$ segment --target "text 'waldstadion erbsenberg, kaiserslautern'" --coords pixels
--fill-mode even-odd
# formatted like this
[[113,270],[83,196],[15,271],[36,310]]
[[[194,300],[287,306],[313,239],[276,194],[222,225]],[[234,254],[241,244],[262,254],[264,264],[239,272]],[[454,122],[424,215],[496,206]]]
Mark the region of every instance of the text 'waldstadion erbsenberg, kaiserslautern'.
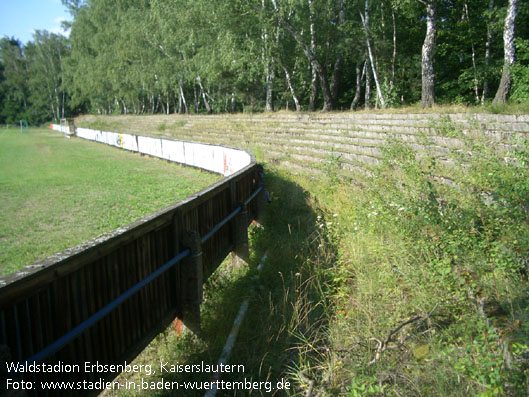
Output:
[[244,373],[244,365],[238,364],[229,365],[227,364],[217,364],[213,365],[202,362],[198,364],[174,364],[167,362],[160,361],[159,365],[147,364],[131,364],[126,362],[123,364],[101,364],[97,361],[94,363],[86,361],[83,365],[77,364],[68,364],[60,361],[56,364],[36,363],[27,363],[5,362],[7,373],[110,373],[142,373],[148,376],[159,373]]

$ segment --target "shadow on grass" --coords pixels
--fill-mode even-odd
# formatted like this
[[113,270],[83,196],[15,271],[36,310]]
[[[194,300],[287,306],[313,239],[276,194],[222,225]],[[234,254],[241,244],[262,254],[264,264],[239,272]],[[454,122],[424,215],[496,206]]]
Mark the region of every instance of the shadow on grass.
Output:
[[[160,361],[172,365],[215,365],[220,356],[242,302],[250,296],[250,304],[239,333],[238,339],[229,359],[229,365],[244,365],[244,371],[224,372],[221,379],[226,382],[262,382],[257,388],[237,390],[233,387],[218,391],[217,395],[285,395],[294,394],[297,370],[300,366],[299,353],[308,346],[318,353],[318,337],[325,328],[329,310],[326,304],[329,283],[333,280],[328,269],[334,265],[336,250],[334,244],[322,232],[318,215],[320,210],[315,199],[300,186],[279,171],[267,170],[266,181],[272,200],[268,207],[263,229],[251,229],[251,257],[248,265],[237,269],[225,264],[206,283],[205,301],[202,307],[202,332],[199,338],[188,333],[176,338],[171,330],[161,335],[150,348],[155,350],[143,361],[152,363],[157,374],[143,378],[150,382],[168,381],[179,382],[179,390],[157,392],[161,395],[204,395],[205,390],[184,390],[183,382],[206,382],[212,379],[212,373],[185,371],[184,367],[173,373],[160,373]],[[268,257],[258,278],[256,268],[265,251]],[[277,390],[277,382],[290,382],[290,391]],[[152,394],[153,390],[143,393]]]

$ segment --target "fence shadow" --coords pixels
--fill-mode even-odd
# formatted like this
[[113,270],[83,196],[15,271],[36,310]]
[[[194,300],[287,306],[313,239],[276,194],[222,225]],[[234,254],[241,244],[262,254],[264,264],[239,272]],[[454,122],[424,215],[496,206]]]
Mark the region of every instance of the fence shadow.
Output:
[[[184,384],[201,387],[200,382],[207,382],[214,379],[209,371],[201,372],[202,366],[216,365],[242,302],[250,296],[249,308],[243,321],[236,344],[227,364],[243,367],[235,367],[233,372],[224,372],[220,379],[225,382],[258,382],[252,390],[235,390],[235,386],[218,391],[217,395],[286,395],[286,391],[277,389],[277,382],[289,382],[292,390],[294,381],[288,372],[294,373],[298,363],[298,346],[305,345],[306,339],[316,339],[325,323],[323,314],[329,310],[322,301],[327,293],[328,268],[333,266],[336,255],[336,249],[319,227],[317,200],[288,176],[276,170],[266,169],[265,177],[272,201],[268,206],[263,229],[255,228],[251,230],[251,256],[248,267],[238,268],[228,259],[208,281],[205,287],[205,301],[202,307],[202,331],[200,336],[185,334],[177,338],[171,329],[160,335],[154,343],[138,358],[139,362],[150,363],[159,370],[161,362],[166,369],[174,365],[175,372],[158,372],[154,375],[144,379],[152,383],[161,382],[178,382],[179,390],[163,391],[161,395],[204,395],[205,390],[184,390]],[[267,258],[259,275],[256,267],[266,251]],[[199,373],[189,366],[186,372],[185,365],[197,365],[201,367]]]

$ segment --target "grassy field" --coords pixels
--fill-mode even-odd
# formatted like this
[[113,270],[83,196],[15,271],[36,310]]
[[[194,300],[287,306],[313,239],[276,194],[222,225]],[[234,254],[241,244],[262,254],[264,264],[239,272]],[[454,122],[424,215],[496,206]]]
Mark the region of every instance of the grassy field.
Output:
[[[507,162],[495,144],[469,139],[454,129],[453,135],[465,140],[468,151],[452,149],[446,154],[457,164],[463,164],[456,185],[443,184],[435,177],[441,167],[434,157],[419,156],[403,142],[390,142],[384,146],[382,160],[371,177],[346,184],[337,177],[339,164],[330,163],[327,172],[306,174],[273,164],[265,164],[265,177],[272,200],[263,229],[251,229],[252,256],[247,267],[235,269],[223,267],[207,282],[202,310],[202,332],[199,337],[188,334],[178,338],[171,329],[160,335],[137,359],[141,363],[216,363],[244,297],[251,295],[250,306],[229,363],[245,365],[245,373],[224,374],[223,381],[255,380],[276,382],[283,378],[291,383],[292,389],[275,395],[338,396],[396,396],[529,395],[529,305],[527,301],[529,265],[529,141],[521,139]],[[208,381],[209,374],[174,373],[163,380]],[[265,250],[269,256],[257,284],[255,280],[257,264]],[[233,143],[247,131],[232,126]],[[93,121],[113,124],[118,120],[101,118]],[[119,119],[120,128],[127,129],[127,120]],[[161,119],[153,117],[151,125],[160,125]]]
[[177,201],[220,179],[217,175],[120,150],[100,144],[77,139],[65,139],[62,134],[44,129],[31,129],[29,133],[22,134],[17,130],[0,130],[0,274],[7,274],[24,266],[121,226]]

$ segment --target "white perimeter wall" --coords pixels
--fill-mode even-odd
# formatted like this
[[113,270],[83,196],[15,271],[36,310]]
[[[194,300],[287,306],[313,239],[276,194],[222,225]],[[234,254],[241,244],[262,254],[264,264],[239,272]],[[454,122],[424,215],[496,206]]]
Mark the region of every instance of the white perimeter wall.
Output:
[[[227,176],[233,174],[251,163],[251,156],[245,151],[220,146],[150,137],[125,134],[81,128],[76,128],[76,135],[81,138],[98,142],[136,152],[145,154],[175,162],[200,168]],[[49,126],[54,130],[63,132],[60,125],[52,124]]]

